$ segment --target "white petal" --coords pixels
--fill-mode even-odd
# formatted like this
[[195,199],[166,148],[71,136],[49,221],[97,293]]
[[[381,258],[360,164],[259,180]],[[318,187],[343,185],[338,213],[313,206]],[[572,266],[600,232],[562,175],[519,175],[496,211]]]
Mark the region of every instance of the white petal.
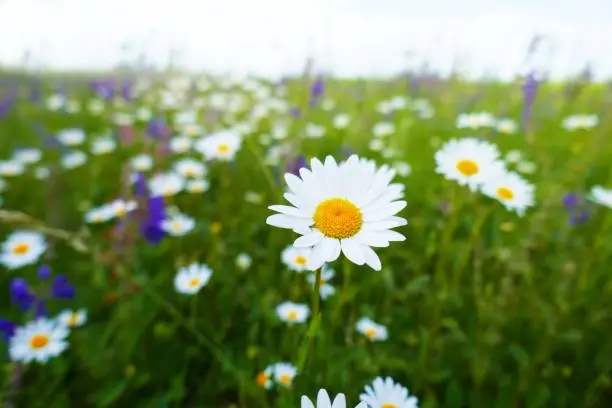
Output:
[[313,404],[306,396],[302,396],[301,399],[301,408],[315,408]]
[[380,259],[376,253],[368,246],[363,245],[362,248],[363,254],[365,258],[365,263],[373,269],[377,271],[380,271],[382,267]]
[[302,218],[309,218],[312,216],[311,215],[305,212],[300,210],[300,209],[289,206],[283,205],[272,205],[268,207],[268,208],[273,211],[295,217]]
[[399,217],[390,217],[385,219],[377,221],[369,222],[364,222],[362,229],[370,231],[376,231],[385,230],[402,226],[407,225],[408,222],[403,218]]
[[268,225],[279,227],[280,228],[293,229],[302,227],[305,223],[304,219],[297,218],[283,214],[275,214],[270,216],[265,220]]
[[321,407],[325,408],[329,407],[331,408],[331,402],[329,396],[325,390],[324,389],[320,389],[317,396],[317,408],[321,408]]
[[407,203],[404,201],[397,201],[382,206],[368,207],[363,210],[363,218],[365,222],[376,221],[384,219],[394,215],[400,211],[405,208]]
[[330,262],[335,261],[339,257],[341,250],[341,245],[339,239],[329,238],[323,238],[322,246],[322,250],[323,258],[326,262]]
[[357,241],[353,238],[349,238],[341,240],[342,251],[347,258],[352,262],[358,265],[363,265],[365,262],[365,258],[361,250],[361,245],[359,245]]
[[355,237],[359,243],[364,245],[376,247],[389,247],[389,241],[384,235],[377,231],[367,231],[361,230]]
[[289,187],[290,190],[295,193],[299,193],[301,191],[303,182],[300,178],[291,173],[286,173],[284,177],[286,182]]
[[335,398],[333,404],[331,408],[346,408],[346,399],[344,394],[340,393]]
[[318,244],[323,238],[323,234],[317,230],[313,230],[307,234],[296,239],[293,245],[298,248],[306,248],[314,246]]

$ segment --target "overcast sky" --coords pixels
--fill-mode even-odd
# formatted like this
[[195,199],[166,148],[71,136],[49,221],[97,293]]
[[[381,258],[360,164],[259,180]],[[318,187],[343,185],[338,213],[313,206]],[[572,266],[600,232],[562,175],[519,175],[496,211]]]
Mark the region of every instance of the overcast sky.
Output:
[[111,67],[144,49],[149,60],[161,65],[167,63],[171,49],[178,49],[177,62],[192,69],[273,75],[301,70],[307,56],[312,55],[320,69],[330,70],[340,75],[383,75],[395,73],[404,66],[426,60],[436,69],[447,71],[455,61],[470,75],[489,73],[507,77],[520,70],[529,41],[538,32],[550,38],[546,52],[540,58],[540,63],[546,63],[554,75],[574,74],[590,61],[597,76],[612,77],[612,55],[609,44],[612,34],[612,0],[266,0],[0,0],[0,63],[15,64],[22,60],[25,51],[30,49],[33,61],[51,68],[66,69],[94,69]]

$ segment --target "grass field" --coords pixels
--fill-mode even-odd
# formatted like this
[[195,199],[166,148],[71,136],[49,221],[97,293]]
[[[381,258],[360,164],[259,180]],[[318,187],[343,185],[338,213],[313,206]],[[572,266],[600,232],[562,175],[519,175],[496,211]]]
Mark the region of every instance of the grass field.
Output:
[[[3,82],[0,94],[0,253],[0,328],[4,333],[1,399],[7,407],[204,407],[299,407],[302,394],[314,399],[319,389],[345,394],[350,408],[376,377],[390,377],[407,388],[421,408],[609,407],[612,399],[612,281],[612,190],[612,125],[606,115],[612,107],[608,84],[475,83],[415,76],[386,81],[285,80],[282,84],[243,78],[194,78],[175,75],[152,80],[117,78],[114,84],[22,79]],[[387,202],[370,208],[354,206],[347,191],[370,191],[370,165],[348,158],[354,154],[396,171]],[[416,406],[415,400],[379,395],[369,408],[406,408]],[[301,233],[314,246],[315,232],[339,247],[290,248]],[[368,235],[368,243],[344,242],[378,222],[397,229]],[[274,217],[270,205],[290,205],[283,194],[291,189],[296,217]],[[480,146],[437,155],[450,139],[470,140]],[[310,162],[331,155],[341,164]],[[323,214],[322,198],[337,211]],[[299,233],[281,227],[301,224]],[[304,217],[303,206],[317,210]]]

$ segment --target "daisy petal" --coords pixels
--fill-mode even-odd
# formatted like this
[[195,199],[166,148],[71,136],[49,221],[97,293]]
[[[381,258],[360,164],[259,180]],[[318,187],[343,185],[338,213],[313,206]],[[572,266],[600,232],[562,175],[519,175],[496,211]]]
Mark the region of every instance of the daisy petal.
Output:
[[305,248],[312,247],[316,245],[323,239],[323,235],[317,230],[313,230],[313,231],[296,239],[293,245],[298,248]]
[[349,238],[341,240],[341,247],[342,251],[347,258],[352,262],[358,265],[363,265],[365,262],[365,258],[361,247],[354,238]]

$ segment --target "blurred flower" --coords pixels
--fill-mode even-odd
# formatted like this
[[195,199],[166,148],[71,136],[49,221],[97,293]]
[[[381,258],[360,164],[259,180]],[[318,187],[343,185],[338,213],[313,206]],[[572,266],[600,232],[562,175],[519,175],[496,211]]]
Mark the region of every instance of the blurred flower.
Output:
[[596,203],[612,209],[612,189],[606,189],[601,186],[597,185],[592,188],[589,197],[590,200]]
[[175,214],[161,222],[161,227],[168,235],[175,236],[182,236],[193,230],[195,226],[195,221],[194,219],[183,214]]
[[66,339],[69,333],[67,328],[57,323],[57,321],[44,318],[39,318],[16,329],[13,336],[9,339],[9,354],[11,361],[27,363],[34,361],[45,364],[50,358],[60,355],[68,346]]
[[310,260],[310,255],[312,251],[310,249],[302,248],[297,248],[292,245],[290,245],[282,251],[281,255],[281,259],[284,264],[292,271],[301,272],[306,270]]
[[365,317],[358,320],[356,324],[357,331],[362,334],[371,341],[382,341],[388,339],[388,333],[386,327],[375,322],[368,318]]
[[91,153],[95,155],[100,155],[109,153],[115,150],[116,146],[116,142],[115,139],[109,136],[105,136],[94,139],[92,143],[91,148]]
[[562,123],[563,128],[569,131],[582,130],[588,130],[596,127],[599,122],[597,115],[593,114],[589,115],[585,114],[578,115],[572,115],[565,118]]
[[61,161],[61,165],[66,169],[73,169],[82,165],[87,162],[87,157],[84,152],[78,151],[73,151],[67,153],[62,156]]
[[7,341],[13,336],[17,326],[12,322],[8,320],[0,318],[0,333],[2,333],[4,337]]
[[38,274],[39,279],[44,280],[45,280],[49,279],[52,275],[51,268],[47,265],[42,265],[38,270],[37,276]]
[[210,188],[210,184],[207,180],[203,179],[196,179],[187,181],[185,189],[188,193],[191,193],[196,194],[206,192]]
[[200,291],[200,289],[206,285],[212,275],[212,270],[207,265],[194,263],[179,269],[174,279],[174,285],[177,292],[183,294],[193,295]]
[[464,129],[472,129],[474,130],[482,128],[487,128],[494,127],[496,122],[495,118],[490,113],[486,112],[477,112],[475,113],[463,113],[458,116],[456,124],[457,128]]
[[152,169],[153,165],[153,160],[151,156],[143,153],[138,155],[131,158],[130,163],[133,169],[140,172],[144,172]]
[[581,204],[582,201],[579,194],[575,193],[568,193],[563,196],[563,197],[562,201],[564,206],[570,209],[576,207]]
[[59,314],[57,318],[59,323],[64,326],[70,328],[75,328],[84,325],[87,319],[87,311],[84,309],[77,310],[75,311],[66,309]]
[[528,74],[522,87],[523,95],[522,125],[524,129],[529,129],[531,122],[531,115],[533,106],[539,85],[539,81],[537,75],[535,71],[533,71]]
[[[335,293],[335,289],[332,285],[327,282],[334,278],[335,274],[333,269],[328,268],[324,265],[321,270],[319,288],[319,292],[322,299],[326,299],[327,298]],[[313,272],[311,272],[307,279],[310,284],[314,287],[316,274]]]
[[299,175],[299,170],[302,168],[307,168],[308,166],[307,162],[306,161],[305,156],[301,155],[296,158],[296,159],[288,161],[286,165],[285,170],[287,173],[291,173],[295,175]]
[[75,295],[75,288],[69,283],[67,275],[58,274],[52,283],[50,292],[52,297],[58,299],[73,299]]
[[7,238],[2,245],[0,255],[0,263],[9,269],[15,269],[36,262],[46,250],[47,246],[43,235],[37,232],[29,231],[15,231]]
[[307,319],[310,313],[309,307],[304,304],[300,304],[288,301],[280,304],[276,307],[277,314],[282,321],[291,324],[300,323],[304,323]]
[[417,398],[413,396],[409,396],[409,392],[407,388],[396,382],[390,377],[383,378],[378,376],[374,380],[371,386],[367,385],[364,391],[360,396],[360,400],[365,403],[371,408],[418,408],[418,402]]
[[81,129],[74,128],[70,129],[63,130],[58,133],[57,137],[60,142],[66,146],[77,146],[82,144],[85,140],[85,132]]
[[163,118],[157,118],[149,121],[146,127],[146,134],[158,140],[167,138],[171,135],[171,131],[166,122]]
[[167,173],[160,173],[153,176],[149,182],[149,187],[152,195],[157,196],[162,196],[166,197],[173,196],[179,193],[184,189],[185,183],[185,179],[180,175],[173,172]]
[[246,270],[247,269],[251,266],[252,262],[251,258],[248,254],[244,253],[240,253],[236,258],[236,266],[242,270]]
[[535,202],[534,196],[535,192],[534,186],[522,178],[519,174],[508,171],[502,171],[487,178],[482,188],[483,194],[495,199],[502,203],[507,210],[514,211],[520,216],[524,215],[527,208],[534,206]]
[[350,123],[351,119],[350,115],[346,114],[337,114],[333,119],[333,126],[337,129],[343,129],[347,128]]
[[511,134],[516,132],[517,128],[517,126],[515,122],[511,119],[504,118],[502,119],[498,119],[496,124],[496,128],[498,132],[506,134]]
[[[314,405],[312,401],[305,396],[301,397],[301,408],[347,408],[346,403],[346,399],[345,395],[341,393],[336,395],[336,396],[332,402],[326,390],[320,389],[317,395],[316,405]],[[364,402],[360,402],[355,408],[367,408],[367,406]],[[396,408],[394,407],[384,407],[387,408]]]
[[229,161],[233,160],[237,152],[241,148],[242,139],[240,136],[230,131],[221,131],[201,139],[196,142],[194,147],[199,152],[204,155],[207,160],[214,159],[225,161]]
[[186,158],[178,161],[174,163],[174,170],[179,174],[184,177],[189,178],[199,178],[203,177],[206,173],[206,168],[203,163],[194,159]]
[[42,150],[35,148],[23,148],[15,151],[13,159],[22,163],[23,164],[32,164],[36,163],[41,160],[42,154]]
[[25,311],[29,310],[34,304],[36,300],[36,296],[31,290],[26,280],[22,278],[13,278],[11,282],[9,287],[11,296],[11,302],[16,305],[21,309]]
[[258,386],[268,389],[272,387],[273,384],[272,377],[274,373],[274,365],[270,365],[265,368],[265,369],[258,373],[255,379],[256,382]]
[[0,161],[0,176],[7,177],[12,177],[20,175],[25,172],[25,167],[23,162],[14,159],[12,160],[8,160]]
[[281,362],[274,365],[274,377],[277,383],[285,387],[291,387],[294,379],[297,374],[297,369],[293,364]]

